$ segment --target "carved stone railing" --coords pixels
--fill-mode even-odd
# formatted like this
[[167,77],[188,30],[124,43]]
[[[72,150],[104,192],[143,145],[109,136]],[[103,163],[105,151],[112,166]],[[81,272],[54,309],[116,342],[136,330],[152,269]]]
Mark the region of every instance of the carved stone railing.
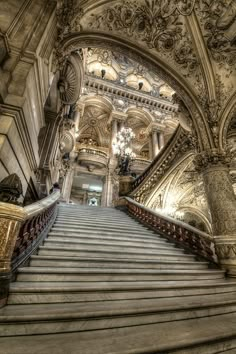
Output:
[[108,157],[107,153],[99,149],[100,148],[86,147],[87,148],[82,147],[77,150],[78,152],[78,162],[85,165],[93,165],[100,168],[108,166],[107,165],[108,161]]
[[12,257],[12,271],[19,267],[30,255],[46,237],[48,232],[55,220],[56,216],[57,202],[60,196],[60,192],[58,191],[45,198],[24,208],[26,215],[23,223],[19,231],[16,241]]
[[136,178],[132,185],[132,190],[130,194],[134,199],[140,202],[144,203],[144,199],[143,197],[147,191],[150,193],[158,182],[166,173],[172,167],[186,154],[193,153],[194,151],[194,146],[191,137],[188,132],[184,130],[181,126],[178,126],[175,131],[173,135],[164,147],[151,163],[138,178]]
[[131,167],[131,171],[136,173],[139,174],[143,172],[151,163],[151,161],[149,159],[142,157],[139,156],[135,158],[135,159],[132,163]]
[[12,204],[4,203],[0,203],[0,306],[5,304],[8,291],[9,283],[15,270],[22,264],[27,261],[30,256],[38,247],[42,243],[54,221],[57,213],[57,203],[60,197],[60,192],[58,191],[31,205],[24,208]]
[[120,80],[113,81],[101,78],[94,75],[90,75],[86,74],[85,77],[84,84],[87,92],[95,92],[101,94],[105,92],[107,96],[119,98],[126,101],[130,104],[143,105],[141,106],[151,110],[156,109],[165,113],[170,113],[177,112],[178,108],[178,105],[173,103],[168,99],[163,97],[158,97],[147,92],[136,90],[132,88],[125,84],[121,84]]
[[117,202],[116,207],[127,210],[129,214],[139,221],[158,233],[166,237],[170,240],[176,243],[195,254],[213,263],[218,263],[218,259],[215,250],[215,245],[213,237],[193,227],[184,223],[158,213],[151,209],[147,208],[135,201],[128,197],[123,197]]

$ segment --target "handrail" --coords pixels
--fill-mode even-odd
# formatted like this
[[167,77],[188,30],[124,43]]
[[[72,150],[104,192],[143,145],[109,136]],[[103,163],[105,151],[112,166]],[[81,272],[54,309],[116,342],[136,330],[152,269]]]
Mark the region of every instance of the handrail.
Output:
[[78,153],[88,153],[88,154],[101,156],[105,158],[109,158],[108,157],[107,153],[103,151],[96,148],[91,148],[93,147],[89,148],[89,147],[84,148],[86,147],[82,147],[78,149]]
[[21,225],[15,244],[11,262],[11,268],[13,272],[23,263],[24,263],[43,241],[47,235],[48,231],[52,225],[55,220],[57,211],[57,203],[60,197],[60,191],[55,191],[50,195],[43,199],[37,202],[23,208],[24,214],[24,219]]
[[155,169],[156,169],[156,165],[160,163],[158,162],[161,162],[163,157],[172,145],[174,141],[176,141],[183,131],[183,129],[179,124],[172,136],[164,147],[160,152],[154,159],[150,164],[143,172],[140,176],[136,178],[132,185],[133,189],[133,191],[140,186],[140,185],[149,174]]
[[182,222],[161,214],[151,209],[144,206],[139,203],[128,197],[122,197],[118,202],[117,207],[121,206],[126,208],[130,214],[149,227],[171,240],[176,242],[189,250],[197,255],[202,257],[207,260],[213,263],[218,263],[217,254],[216,256],[214,238],[206,233],[203,232],[189,225]]

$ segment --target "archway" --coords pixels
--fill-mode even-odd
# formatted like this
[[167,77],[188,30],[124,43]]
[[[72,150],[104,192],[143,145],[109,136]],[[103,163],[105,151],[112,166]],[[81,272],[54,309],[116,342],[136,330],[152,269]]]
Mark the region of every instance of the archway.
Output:
[[198,139],[198,149],[201,150],[213,148],[214,144],[207,121],[204,117],[204,113],[200,104],[192,89],[188,83],[183,81],[182,77],[166,63],[158,58],[144,47],[138,46],[128,40],[121,39],[118,37],[103,33],[85,32],[80,32],[67,36],[62,43],[61,51],[63,55],[67,55],[82,48],[93,47],[98,47],[104,49],[108,49],[122,53],[136,61],[140,62],[142,65],[155,72],[173,88],[184,103],[188,110],[192,119],[194,130]]

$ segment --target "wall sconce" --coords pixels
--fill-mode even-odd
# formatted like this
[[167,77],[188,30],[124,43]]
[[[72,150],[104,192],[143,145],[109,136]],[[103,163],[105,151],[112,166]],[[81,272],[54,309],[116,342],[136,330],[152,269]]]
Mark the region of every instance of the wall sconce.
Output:
[[102,69],[101,72],[102,79],[104,79],[106,72],[106,70],[104,69]]
[[141,90],[143,86],[143,82],[139,82],[138,84],[139,88],[139,90]]

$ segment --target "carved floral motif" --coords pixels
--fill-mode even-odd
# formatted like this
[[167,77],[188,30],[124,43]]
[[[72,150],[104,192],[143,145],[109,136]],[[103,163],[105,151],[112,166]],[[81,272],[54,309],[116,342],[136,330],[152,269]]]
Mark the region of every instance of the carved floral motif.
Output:
[[207,45],[209,50],[210,50],[213,58],[216,61],[222,66],[226,64],[230,67],[234,66],[236,63],[236,9],[235,0],[211,0],[213,1],[205,0],[200,0],[200,9],[202,16],[202,20],[206,34]]
[[[125,1],[118,4],[113,7],[108,8],[100,14],[92,15],[92,20],[89,25],[91,28],[104,28],[110,31],[121,32],[126,35],[132,36],[145,42],[150,49],[154,48],[161,53],[169,53],[173,51],[173,55],[176,62],[183,67],[191,71],[195,70],[198,65],[197,59],[193,51],[190,40],[184,30],[183,23],[178,14],[189,15],[193,9],[195,1],[173,1],[163,0],[161,3],[156,0],[147,0],[141,3]],[[185,41],[182,42],[183,37],[185,37]]]

